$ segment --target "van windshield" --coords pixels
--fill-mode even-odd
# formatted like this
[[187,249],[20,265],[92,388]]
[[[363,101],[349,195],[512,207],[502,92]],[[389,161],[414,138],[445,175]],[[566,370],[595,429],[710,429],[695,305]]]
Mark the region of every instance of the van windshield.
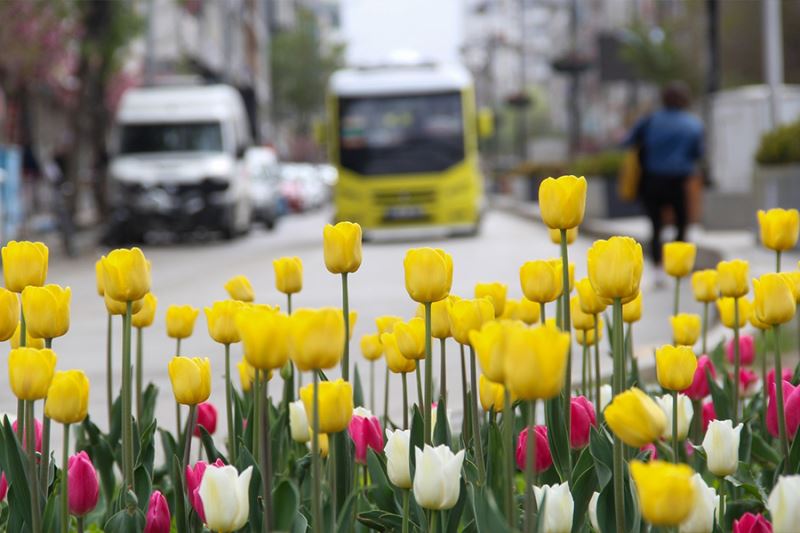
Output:
[[223,152],[221,125],[217,122],[194,122],[192,123],[165,123],[127,124],[122,127],[120,152],[124,154],[170,152]]

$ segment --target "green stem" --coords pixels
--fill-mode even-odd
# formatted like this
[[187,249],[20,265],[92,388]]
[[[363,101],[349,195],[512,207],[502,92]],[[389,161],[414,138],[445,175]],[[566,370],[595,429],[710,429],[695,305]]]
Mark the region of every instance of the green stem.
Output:
[[26,436],[29,465],[30,495],[31,502],[32,528],[33,533],[41,533],[41,516],[40,497],[38,483],[38,477],[36,473],[36,462],[35,429],[34,408],[35,400],[26,401],[25,412],[26,425],[25,423]]
[[[261,426],[260,422],[261,418],[260,410],[262,402],[260,401],[261,393],[261,371],[256,369],[253,384],[253,423],[254,425],[252,435],[251,452],[253,456],[257,461],[261,439]],[[316,373],[316,371],[312,371],[312,373]]]
[[672,391],[672,430],[673,463],[678,463],[679,459],[678,434],[678,395],[677,391]]
[[535,417],[536,401],[531,399],[528,403],[526,452],[525,473],[525,529],[526,533],[534,532],[536,520],[535,516],[536,510],[536,503],[533,489],[536,452],[536,434],[535,430],[536,424]]
[[25,417],[25,401],[21,399],[17,399],[17,415],[16,419],[17,425],[16,432],[17,438],[23,450],[27,450],[27,442],[24,437]]
[[421,367],[418,360],[415,365],[415,371],[417,388],[418,400],[418,404],[420,408],[422,413],[424,413],[424,403]]
[[635,368],[635,364],[633,336],[633,323],[628,323],[626,336],[626,348],[624,358],[624,367],[627,368],[629,360],[631,364],[631,373],[632,383],[638,384],[639,379],[638,374],[638,368]]
[[[468,396],[465,349],[463,344],[459,343],[461,363],[462,406],[463,420],[467,420],[472,421],[471,412]],[[462,440],[466,448],[470,436],[462,434]]]
[[680,300],[680,289],[681,277],[675,277],[676,282],[675,283],[674,296],[673,315],[676,316],[679,314]]
[[775,341],[775,375],[776,397],[779,432],[779,437],[784,460],[784,474],[789,475],[789,450],[788,437],[786,427],[785,411],[783,390],[782,365],[780,345],[780,338],[779,325],[774,325]]
[[781,251],[777,249],[776,254],[776,272],[779,273],[781,272]]
[[509,527],[513,529],[516,523],[514,508],[514,475],[513,434],[513,429],[514,415],[511,402],[510,391],[505,387],[504,393],[503,428],[503,446],[505,450],[505,477],[507,485],[505,492],[505,507],[507,520]]
[[20,305],[20,328],[19,347],[27,347],[27,329],[26,322],[22,305]]
[[[624,451],[622,441],[615,434],[613,448],[613,480],[616,533],[625,533],[624,489],[623,469]],[[614,366],[612,382],[615,396],[621,392],[623,387],[621,370],[622,360],[622,320],[623,316],[622,309],[622,302],[620,298],[615,298],[613,302],[613,344]]]
[[85,524],[84,523],[85,518],[84,516],[81,516],[77,517],[77,529],[78,533],[84,533],[85,528]]
[[425,362],[425,366],[424,429],[424,444],[431,444],[432,440],[432,420],[431,416],[432,400],[432,377],[433,369],[432,352],[431,323],[432,319],[431,312],[432,303],[428,301],[425,305],[425,347],[426,353]]
[[231,464],[236,464],[237,452],[237,447],[236,436],[234,430],[232,387],[230,363],[230,344],[226,343],[224,346],[225,354],[225,384],[226,388],[225,393],[226,401],[226,405],[228,452]]
[[177,338],[176,341],[176,356],[180,356],[181,354],[181,338]]
[[291,316],[292,312],[292,295],[291,293],[287,293],[287,315]]
[[348,273],[342,273],[342,290],[343,312],[345,335],[345,341],[342,362],[342,377],[345,381],[349,381],[350,372],[349,371],[349,332],[350,328],[349,323],[349,305],[348,282]]
[[369,365],[369,370],[370,392],[370,405],[373,412],[377,413],[377,408],[375,400],[375,362],[370,360]]
[[546,326],[546,310],[545,312],[546,305],[543,301],[539,306],[540,308],[540,324],[544,326],[545,324]]
[[42,448],[39,470],[40,480],[40,484],[43,494],[46,500],[48,493],[49,469],[50,442],[51,424],[51,419],[43,414]]
[[132,302],[126,302],[126,311],[124,316],[123,337],[123,373],[122,377],[123,383],[123,417],[122,426],[125,438],[123,441],[124,448],[123,452],[125,459],[124,487],[129,488],[133,487],[133,477],[134,465],[133,448],[131,378],[131,330]]
[[269,380],[267,375],[263,381],[263,393],[258,400],[262,403],[262,407],[261,411],[263,420],[259,421],[263,426],[263,435],[261,449],[261,470],[262,474],[264,507],[263,530],[266,533],[272,530],[271,520],[273,515],[271,493],[272,471],[270,417],[270,407],[268,403],[268,392]]
[[176,401],[175,403],[176,423],[176,440],[181,443],[182,437],[182,432],[183,428],[181,408],[181,404]]
[[719,514],[720,530],[725,532],[726,514],[726,507],[725,503],[726,498],[725,483],[726,483],[724,478],[720,476],[719,481],[720,481],[719,488]]
[[708,319],[708,314],[709,302],[703,302],[703,310],[702,333],[702,354],[705,355],[707,354],[707,341]]
[[478,470],[478,485],[482,486],[486,477],[484,458],[479,424],[478,407],[478,394],[476,360],[474,348],[470,344],[469,348],[470,356],[470,373],[471,409],[474,452]]
[[733,405],[732,418],[733,427],[737,426],[739,413],[739,383],[740,361],[739,323],[739,313],[738,298],[734,298],[734,374],[733,381],[734,383],[732,401]]
[[[25,404],[24,400],[18,400],[17,411],[17,436],[20,443],[23,443],[23,435],[25,435]],[[26,329],[26,323],[22,306],[20,304],[20,328],[19,347],[26,347],[27,336]]]
[[588,396],[587,389],[587,347],[585,343],[582,346],[582,357],[581,380],[581,390],[583,394]]
[[184,446],[183,463],[184,469],[189,466],[191,447],[192,440],[197,418],[197,405],[189,405],[189,414],[184,435]]
[[401,373],[402,382],[403,404],[403,429],[408,429],[408,401],[407,378],[407,373]]
[[106,382],[107,402],[108,420],[109,432],[112,425],[113,397],[113,352],[112,337],[113,315],[108,312],[107,323],[106,364]]
[[[567,229],[560,229],[561,242],[560,242],[562,261],[562,331],[566,333],[570,336],[570,342],[568,346],[565,387],[562,392],[564,404],[564,422],[567,434],[569,435],[571,424],[571,406],[572,362],[571,321],[570,298],[568,249],[567,238]],[[565,453],[568,460],[567,479],[571,484],[572,460],[572,455],[567,440]]]
[[69,438],[70,424],[64,424],[63,427],[64,438],[62,446],[62,461],[61,484],[61,532],[66,533],[69,529],[68,489],[68,470],[69,448]]
[[[767,359],[768,355],[766,346],[767,342],[767,335],[766,330],[761,330],[762,352],[759,354],[761,359],[761,374],[763,387],[767,387]],[[766,429],[766,421],[767,401],[764,402],[764,407],[761,413],[761,418],[762,424]],[[768,390],[764,390],[765,398],[768,398],[769,392]]]
[[388,413],[390,382],[390,371],[387,364],[385,369],[384,394],[384,427],[388,427],[388,423],[389,421],[388,417]]
[[319,398],[318,394],[319,380],[318,372],[312,372],[313,395],[312,402],[313,406],[312,411],[312,479],[313,486],[312,495],[312,512],[313,518],[312,529],[321,531],[324,527],[321,518],[321,500],[319,438]]
[[441,337],[440,342],[440,398],[447,406],[447,390],[446,357],[446,339]]
[[143,409],[143,371],[142,367],[143,363],[143,328],[137,328],[136,345],[135,383],[136,393],[136,412],[137,420],[141,420]]
[[438,522],[438,515],[437,511],[430,510],[429,513],[429,527],[428,529],[429,533],[436,533]]
[[403,490],[403,506],[402,529],[402,533],[409,533],[409,496],[410,490]]
[[601,379],[600,356],[600,329],[599,314],[594,314],[594,327],[595,331],[594,344],[595,370],[595,401],[596,413],[598,417],[601,412]]

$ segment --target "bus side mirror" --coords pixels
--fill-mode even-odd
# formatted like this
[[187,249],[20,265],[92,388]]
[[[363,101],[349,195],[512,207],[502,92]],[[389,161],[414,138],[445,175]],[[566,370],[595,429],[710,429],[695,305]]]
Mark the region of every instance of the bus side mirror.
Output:
[[494,133],[494,112],[489,108],[481,108],[478,112],[478,131],[479,137],[484,139],[491,137]]
[[314,140],[318,145],[323,146],[327,143],[327,126],[326,122],[322,119],[314,119],[312,127],[313,127],[313,136]]

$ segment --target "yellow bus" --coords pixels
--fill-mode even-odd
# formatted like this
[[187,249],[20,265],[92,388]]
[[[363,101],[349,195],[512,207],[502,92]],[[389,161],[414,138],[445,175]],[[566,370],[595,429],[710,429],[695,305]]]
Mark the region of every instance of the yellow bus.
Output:
[[429,64],[403,66],[385,66],[346,69],[335,72],[330,79],[327,103],[328,116],[326,136],[330,159],[339,173],[333,196],[336,221],[347,220],[360,223],[367,237],[417,235],[421,233],[470,234],[477,232],[485,201],[478,149],[478,115],[471,75],[461,67]]

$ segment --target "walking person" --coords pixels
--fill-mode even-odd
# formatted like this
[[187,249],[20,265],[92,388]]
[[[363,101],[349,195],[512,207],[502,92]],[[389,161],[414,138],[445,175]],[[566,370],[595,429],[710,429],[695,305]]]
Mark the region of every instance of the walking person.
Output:
[[662,248],[661,233],[664,225],[663,208],[668,206],[672,210],[677,231],[676,240],[685,241],[688,221],[687,183],[696,170],[703,153],[703,141],[704,129],[701,120],[687,110],[690,104],[690,94],[685,82],[671,82],[663,88],[661,93],[662,107],[639,120],[628,134],[624,142],[625,146],[638,148],[641,171],[639,194],[652,227],[652,236],[650,252],[651,258],[661,272]]

